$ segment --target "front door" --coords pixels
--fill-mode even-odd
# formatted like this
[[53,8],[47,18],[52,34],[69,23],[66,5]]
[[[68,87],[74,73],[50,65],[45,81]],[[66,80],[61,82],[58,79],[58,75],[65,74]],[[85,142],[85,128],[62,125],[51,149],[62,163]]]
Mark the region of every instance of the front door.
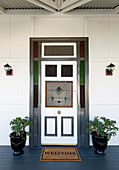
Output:
[[41,144],[44,145],[77,145],[77,61],[41,61]]

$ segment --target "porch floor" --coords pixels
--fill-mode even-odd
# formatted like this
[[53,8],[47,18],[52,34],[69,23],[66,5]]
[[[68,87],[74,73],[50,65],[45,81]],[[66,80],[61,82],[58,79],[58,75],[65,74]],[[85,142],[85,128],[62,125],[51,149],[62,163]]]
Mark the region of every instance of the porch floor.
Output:
[[57,162],[46,162],[40,161],[40,156],[42,151],[42,147],[35,147],[29,148],[31,147],[25,147],[24,151],[25,151],[23,155],[17,156],[13,156],[13,151],[10,146],[0,146],[0,170],[67,170],[65,169],[70,170],[119,170],[119,146],[108,146],[107,150],[106,151],[106,155],[102,156],[96,155],[94,152],[94,148],[92,147],[87,147],[89,148],[82,147],[78,148],[79,153],[82,160],[81,162]]

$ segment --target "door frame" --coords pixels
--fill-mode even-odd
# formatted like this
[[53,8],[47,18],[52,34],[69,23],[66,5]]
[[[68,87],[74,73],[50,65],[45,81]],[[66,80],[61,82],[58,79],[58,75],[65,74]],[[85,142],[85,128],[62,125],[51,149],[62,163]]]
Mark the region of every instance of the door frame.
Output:
[[[77,144],[79,147],[82,146],[88,147],[89,145],[89,134],[86,133],[87,126],[86,122],[90,121],[89,120],[89,63],[88,44],[88,37],[55,37],[41,38],[37,37],[39,38],[30,38],[30,82],[29,80],[30,86],[30,90],[29,94],[30,94],[29,108],[30,114],[29,113],[30,119],[34,122],[30,127],[30,131],[32,134],[32,135],[29,140],[29,144],[31,147],[34,146],[41,146],[41,61],[77,61],[77,90],[78,94],[77,99],[77,134],[78,144]],[[77,58],[41,58],[41,43],[51,43],[49,42],[56,43],[76,43],[77,49]],[[80,107],[80,61],[82,60],[80,57],[80,43],[81,41],[85,42],[85,47],[84,51],[85,55],[85,108],[83,111]],[[34,100],[33,91],[34,72],[33,61],[37,60],[39,69],[38,70],[38,107],[37,109],[33,107],[33,98]],[[33,43],[37,41],[38,43],[38,59],[34,59],[33,53],[34,55],[34,50]]]

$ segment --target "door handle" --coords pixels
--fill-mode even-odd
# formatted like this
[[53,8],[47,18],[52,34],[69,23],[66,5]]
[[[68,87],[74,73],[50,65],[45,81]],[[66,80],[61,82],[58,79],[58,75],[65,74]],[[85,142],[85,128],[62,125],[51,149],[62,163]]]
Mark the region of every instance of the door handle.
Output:
[[61,113],[60,109],[59,111],[57,111],[58,114],[62,114]]

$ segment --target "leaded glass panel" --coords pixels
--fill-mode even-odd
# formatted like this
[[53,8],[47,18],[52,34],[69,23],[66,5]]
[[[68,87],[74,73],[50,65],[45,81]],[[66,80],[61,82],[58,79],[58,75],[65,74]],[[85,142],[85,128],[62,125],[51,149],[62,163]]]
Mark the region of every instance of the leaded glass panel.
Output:
[[46,107],[73,107],[73,82],[71,81],[46,81],[46,92],[45,101]]

